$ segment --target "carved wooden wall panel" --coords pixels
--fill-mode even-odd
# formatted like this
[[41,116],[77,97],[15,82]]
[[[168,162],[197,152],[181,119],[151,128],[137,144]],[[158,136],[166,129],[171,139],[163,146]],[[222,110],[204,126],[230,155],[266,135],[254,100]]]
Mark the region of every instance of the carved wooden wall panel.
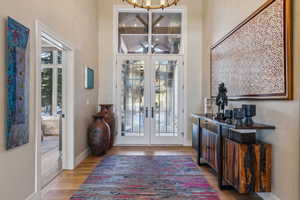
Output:
[[260,99],[290,99],[292,94],[291,88],[291,55],[291,25],[290,0],[270,0],[260,8],[237,27],[211,48],[211,92],[212,96],[217,96],[218,88],[219,83],[224,82],[228,90],[228,95],[233,99],[247,99],[251,98]]

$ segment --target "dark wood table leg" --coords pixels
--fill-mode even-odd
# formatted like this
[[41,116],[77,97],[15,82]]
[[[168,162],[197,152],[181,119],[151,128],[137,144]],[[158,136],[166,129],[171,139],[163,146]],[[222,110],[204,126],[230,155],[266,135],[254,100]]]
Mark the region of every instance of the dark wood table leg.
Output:
[[217,149],[218,153],[217,151],[218,161],[218,185],[221,190],[223,189],[223,143],[222,130],[222,126],[218,126],[218,136]]
[[202,131],[203,131],[200,125],[200,118],[198,121],[199,128],[198,133],[199,133],[198,138],[198,145],[197,158],[197,162],[199,166],[203,164],[201,164],[202,150]]
[[218,140],[217,145],[218,163],[218,185],[221,190],[225,190],[232,189],[232,186],[223,184],[223,147],[224,143],[223,132],[222,126],[219,126],[218,129]]

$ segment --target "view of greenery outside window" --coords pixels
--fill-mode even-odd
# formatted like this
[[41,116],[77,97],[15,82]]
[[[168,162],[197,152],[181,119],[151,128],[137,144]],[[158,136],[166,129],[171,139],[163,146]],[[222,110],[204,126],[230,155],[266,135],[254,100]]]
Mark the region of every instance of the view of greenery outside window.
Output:
[[58,50],[60,51],[57,51],[57,64],[62,64],[62,51]]
[[60,114],[62,110],[62,72],[63,74],[62,67],[62,51],[55,48],[46,48],[42,50],[41,61],[42,65],[41,76],[41,94],[42,116],[49,116],[53,115]]
[[62,68],[58,68],[57,71],[58,69],[57,77],[58,75],[57,83],[58,81],[57,90],[57,114],[61,114],[62,110]]
[[47,68],[42,70],[41,96],[42,112],[45,114],[50,115],[54,114],[52,113],[52,109],[53,83],[53,69],[49,68]]

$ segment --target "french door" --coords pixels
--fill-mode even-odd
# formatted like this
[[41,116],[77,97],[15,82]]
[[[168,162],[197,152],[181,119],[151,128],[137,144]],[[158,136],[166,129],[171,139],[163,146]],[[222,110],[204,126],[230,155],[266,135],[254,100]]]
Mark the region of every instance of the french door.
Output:
[[180,123],[182,115],[183,106],[182,99],[183,94],[182,79],[182,62],[180,56],[120,56],[118,59],[118,81],[117,85],[118,90],[117,94],[118,98],[119,133],[117,139],[117,144],[124,145],[181,145],[183,140],[181,132],[182,128]]
[[42,43],[41,50],[41,63],[40,86],[41,106],[40,110],[41,126],[41,141],[40,145],[41,153],[41,166],[42,188],[49,184],[51,180],[61,172],[63,168],[62,147],[63,149],[62,138],[65,137],[65,95],[66,87],[65,83],[66,79],[65,67],[66,63],[65,54],[65,50],[52,41],[54,40],[47,35],[43,35],[41,39]]

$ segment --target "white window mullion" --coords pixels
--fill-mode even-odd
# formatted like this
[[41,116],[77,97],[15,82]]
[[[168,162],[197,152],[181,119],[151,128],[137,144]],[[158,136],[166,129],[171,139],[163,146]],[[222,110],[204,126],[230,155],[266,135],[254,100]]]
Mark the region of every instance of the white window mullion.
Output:
[[149,16],[148,14],[149,19],[148,22],[149,20],[148,26],[149,24],[148,37],[149,46],[148,51],[148,55],[152,55],[152,11],[149,11]]
[[41,66],[41,70],[46,69],[53,69],[53,64],[42,64]]

